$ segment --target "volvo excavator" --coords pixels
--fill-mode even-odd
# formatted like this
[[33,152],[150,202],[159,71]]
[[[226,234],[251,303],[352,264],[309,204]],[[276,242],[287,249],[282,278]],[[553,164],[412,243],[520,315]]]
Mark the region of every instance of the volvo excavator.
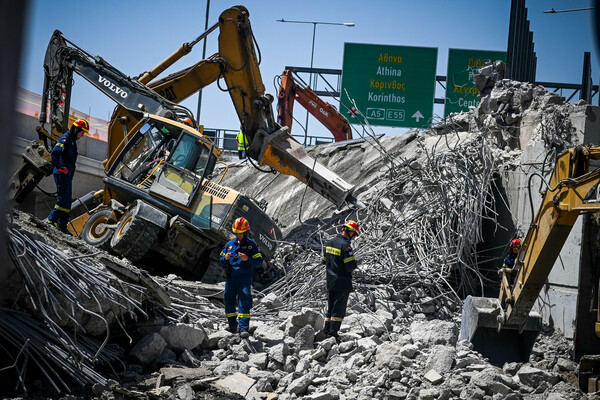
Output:
[[352,132],[351,127],[347,119],[336,110],[333,106],[316,95],[308,85],[303,86],[297,83],[292,71],[288,69],[283,71],[278,94],[278,102],[277,106],[278,110],[277,121],[281,126],[287,126],[290,133],[292,128],[294,103],[296,100],[312,115],[332,133],[336,142],[338,142],[352,139]]
[[[513,269],[502,268],[500,272],[502,281],[499,298],[467,297],[464,305],[461,324],[460,338],[470,340],[475,348],[494,364],[501,366],[506,362],[527,362],[534,343],[542,326],[541,316],[532,309],[576,220],[581,213],[600,213],[600,168],[590,168],[596,160],[600,160],[600,147],[580,146],[565,151],[558,156],[553,172],[543,193],[543,200],[531,223]],[[580,359],[579,377],[581,390],[600,390],[600,356],[587,354]],[[588,327],[600,338],[600,308],[597,297],[592,307],[597,312],[595,325]],[[592,283],[594,293],[598,293],[599,282]],[[592,279],[591,275],[580,279]]]
[[[69,229],[92,245],[110,248],[135,262],[150,252],[160,255],[164,261],[199,280],[205,273],[211,256],[229,239],[232,221],[243,215],[251,222],[251,234],[257,241],[266,260],[272,256],[282,233],[274,222],[252,199],[232,189],[213,182],[213,171],[222,152],[211,140],[181,121],[194,116],[178,103],[215,81],[230,94],[243,130],[250,144],[248,155],[259,164],[297,178],[339,207],[351,203],[358,204],[352,194],[354,187],[308,156],[303,147],[288,134],[288,130],[275,122],[271,105],[273,98],[264,91],[247,8],[236,6],[222,12],[217,23],[190,43],[186,43],[156,67],[135,78],[128,77],[99,56],[93,56],[55,30],[47,49],[44,65],[45,76],[39,127],[40,142],[27,149],[20,169],[14,175],[8,191],[16,201],[23,200],[42,178],[52,173],[49,151],[68,128],[71,87],[75,72],[117,103],[109,125],[108,152],[105,167],[104,190],[98,192],[102,203],[73,220]],[[219,28],[219,53],[159,80],[151,81],[191,50],[193,46]],[[44,129],[49,104],[50,130]]]

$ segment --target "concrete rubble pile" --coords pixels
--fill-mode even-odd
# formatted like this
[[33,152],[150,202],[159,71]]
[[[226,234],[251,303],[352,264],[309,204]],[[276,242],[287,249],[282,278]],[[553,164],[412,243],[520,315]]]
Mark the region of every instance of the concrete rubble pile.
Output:
[[[113,344],[124,350],[124,368],[102,369],[104,379],[96,379],[91,390],[95,398],[154,398],[177,399],[210,398],[292,399],[566,399],[593,398],[578,391],[575,374],[576,364],[570,361],[570,342],[548,327],[541,333],[528,363],[509,363],[500,368],[491,365],[465,341],[458,340],[462,298],[486,285],[486,279],[476,266],[476,244],[482,240],[482,221],[497,222],[492,190],[493,175],[516,166],[527,143],[521,143],[519,126],[524,120],[536,118],[545,121],[530,139],[558,149],[575,143],[567,116],[578,109],[540,87],[503,80],[500,64],[484,69],[477,84],[482,94],[480,107],[444,120],[431,130],[349,144],[319,146],[310,150],[313,157],[357,186],[355,194],[367,207],[361,210],[336,210],[314,193],[284,176],[258,173],[247,163],[233,163],[223,183],[255,198],[269,201],[267,212],[278,220],[287,238],[280,244],[270,269],[272,281],[257,281],[249,340],[226,331],[221,288],[182,282],[175,276],[151,279],[158,287],[143,281],[123,283],[136,307],[130,320],[116,314],[114,320],[124,323],[128,338]],[[325,294],[321,247],[347,217],[358,220],[362,233],[354,245],[357,257],[363,260],[342,326],[340,343],[323,337]],[[101,257],[121,266],[128,263],[106,254]],[[95,252],[82,246],[68,251]]]

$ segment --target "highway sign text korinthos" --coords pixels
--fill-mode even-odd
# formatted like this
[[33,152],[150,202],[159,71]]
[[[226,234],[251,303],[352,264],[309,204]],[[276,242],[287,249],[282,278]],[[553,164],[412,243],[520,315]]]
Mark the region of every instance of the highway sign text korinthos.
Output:
[[341,112],[347,116],[350,123],[360,123],[360,118],[355,110],[353,100],[357,109],[372,125],[426,128],[432,119],[436,78],[437,48],[350,43],[345,43],[342,73]]

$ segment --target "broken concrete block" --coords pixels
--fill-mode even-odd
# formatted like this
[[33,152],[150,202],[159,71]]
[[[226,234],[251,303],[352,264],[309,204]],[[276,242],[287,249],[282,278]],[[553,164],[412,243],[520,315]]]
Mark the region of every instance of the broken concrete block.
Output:
[[182,400],[194,400],[195,398],[195,393],[194,391],[189,384],[185,384],[177,388],[177,394],[179,399]]
[[426,363],[425,369],[426,371],[431,369],[443,374],[451,370],[455,360],[456,356],[456,351],[454,347],[441,345],[437,345],[432,348]]
[[281,330],[275,326],[261,323],[257,325],[255,330],[253,333],[254,338],[263,342],[280,341],[284,339],[285,333]]
[[216,381],[212,384],[217,388],[241,395],[242,396],[246,396],[251,387],[255,384],[255,380],[241,373],[235,373],[224,378]]
[[296,351],[313,349],[314,347],[315,330],[311,325],[307,325],[299,330],[296,334],[294,338],[294,347]]
[[181,352],[185,349],[192,350],[198,347],[206,338],[206,334],[203,329],[200,329],[188,324],[176,324],[174,325],[169,325],[161,327],[159,333],[165,340],[169,348],[170,348],[177,352]]
[[309,373],[294,380],[287,386],[287,391],[294,394],[299,395],[303,394],[311,383],[314,377],[313,373]]
[[129,354],[129,358],[134,362],[144,365],[148,365],[162,354],[167,345],[167,343],[162,336],[157,333],[153,333],[145,336],[132,348]]
[[249,357],[248,361],[249,363],[254,365],[258,368],[261,369],[265,369],[267,365],[268,360],[267,353],[262,352],[264,353],[258,353],[250,354]]
[[529,365],[523,365],[516,374],[520,382],[531,387],[536,388],[543,382],[548,382],[552,385],[556,384],[560,380],[557,374],[541,370],[533,367]]
[[375,365],[380,369],[401,369],[404,363],[404,358],[402,355],[402,347],[394,343],[385,342],[377,348],[377,351],[375,357]]
[[443,381],[443,377],[434,369],[430,369],[424,376],[427,380],[433,384],[438,384],[442,382]]
[[324,318],[322,314],[311,309],[304,309],[299,313],[295,314],[291,316],[285,321],[284,326],[285,333],[289,336],[294,337],[298,331],[298,330],[307,325],[311,325],[316,332],[322,330],[324,326]]
[[285,357],[290,354],[290,350],[287,344],[285,343],[280,343],[268,349],[268,354],[269,358],[282,364],[286,363],[285,362]]
[[428,346],[436,344],[455,345],[458,338],[458,329],[455,323],[449,321],[431,320],[433,321],[415,320],[410,327],[410,333],[413,342],[421,342]]
[[272,310],[277,309],[283,306],[283,303],[279,297],[274,293],[269,293],[269,294],[260,300],[260,304],[266,307],[267,309]]

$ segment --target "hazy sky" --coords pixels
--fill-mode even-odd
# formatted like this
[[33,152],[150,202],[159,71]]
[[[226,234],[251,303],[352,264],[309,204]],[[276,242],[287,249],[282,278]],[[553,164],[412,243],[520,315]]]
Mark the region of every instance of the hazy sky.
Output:
[[[446,75],[448,48],[506,51],[509,25],[510,0],[485,0],[480,2],[457,0],[421,0],[417,1],[393,0],[298,1],[250,0],[238,2],[212,0],[210,4],[210,25],[216,22],[220,13],[229,7],[241,3],[248,8],[253,31],[262,55],[261,72],[267,91],[277,97],[273,79],[287,66],[310,66],[313,24],[276,23],[277,19],[326,22],[352,22],[356,26],[317,25],[313,67],[342,69],[344,42],[431,47],[438,47],[437,75]],[[70,39],[94,55],[99,55],[128,75],[135,76],[155,66],[185,42],[193,41],[205,28],[206,0],[139,1],[118,0],[32,0],[29,7],[20,85],[26,89],[38,93],[42,90],[43,78],[42,67],[45,50],[53,31],[58,28]],[[595,42],[595,25],[592,11],[544,14],[544,10],[560,10],[592,7],[595,2],[591,0],[527,0],[528,17],[531,22],[538,62],[536,79],[540,81],[581,83],[584,50],[592,53],[592,75],[596,85],[600,76],[599,55]],[[214,84],[204,89],[200,123],[209,128],[237,129],[239,122],[228,94],[222,92]],[[109,119],[114,103],[77,75],[71,106],[100,118]],[[190,54],[167,71],[171,73],[193,64],[202,58],[202,46],[200,42]],[[312,116],[309,124],[309,135],[331,135]],[[217,52],[217,31],[208,37],[207,56]],[[197,108],[197,95],[183,103],[195,113]],[[297,104],[294,116],[304,123],[306,112]],[[376,133],[395,134],[405,130],[382,127]],[[435,105],[434,114],[443,115],[443,106]],[[436,97],[443,97],[443,90],[438,84]],[[338,107],[332,98],[324,98]],[[294,124],[294,133],[298,133],[299,127]]]

